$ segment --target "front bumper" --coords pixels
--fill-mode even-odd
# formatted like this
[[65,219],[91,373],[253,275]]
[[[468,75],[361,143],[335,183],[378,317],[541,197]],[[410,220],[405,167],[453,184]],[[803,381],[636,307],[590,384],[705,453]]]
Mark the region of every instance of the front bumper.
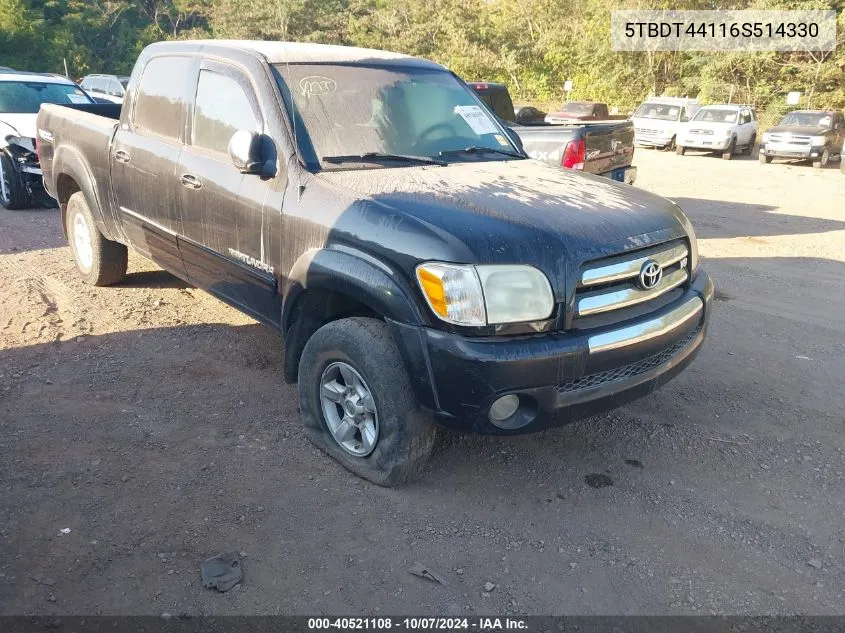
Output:
[[678,139],[677,144],[689,149],[696,149],[718,151],[723,151],[729,147],[731,138],[715,137],[712,135],[696,135],[692,136],[684,137]]
[[[421,403],[442,425],[485,434],[508,435],[532,432],[564,424],[617,407],[650,393],[683,370],[695,357],[706,334],[714,292],[712,280],[701,270],[691,285],[680,299],[660,310],[633,321],[587,331],[556,332],[529,336],[476,338],[390,322],[394,335],[412,372],[412,380]],[[488,418],[489,407],[497,398],[508,394],[519,395],[521,406],[506,428],[495,427]]]
[[644,134],[635,134],[634,142],[635,146],[650,147],[664,147],[669,145],[672,141],[673,135],[670,134],[666,135],[656,135]]
[[820,158],[825,150],[825,146],[800,145],[784,143],[769,143],[761,145],[759,150],[761,154],[775,158],[789,158],[807,160],[815,158]]

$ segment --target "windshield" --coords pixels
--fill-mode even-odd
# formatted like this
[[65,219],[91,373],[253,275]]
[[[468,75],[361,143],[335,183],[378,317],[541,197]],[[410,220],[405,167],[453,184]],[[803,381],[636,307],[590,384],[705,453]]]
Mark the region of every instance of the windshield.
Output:
[[737,119],[738,110],[722,108],[703,108],[698,111],[691,121],[721,123],[735,123]]
[[565,104],[562,111],[567,113],[586,114],[590,114],[592,110],[593,105],[588,103],[579,103],[571,102]]
[[303,159],[311,169],[349,168],[348,164],[325,161],[326,157],[348,157],[374,153],[433,158],[440,158],[442,154],[474,147],[472,152],[449,155],[449,160],[503,160],[503,155],[483,151],[518,153],[499,124],[473,93],[448,72],[410,67],[391,68],[334,64],[280,64],[275,66],[277,79],[288,109],[293,115],[298,147]]
[[678,120],[680,112],[680,107],[675,105],[648,103],[643,103],[634,114],[634,118],[639,118],[656,119],[674,121]]
[[779,125],[790,126],[814,127],[825,128],[830,127],[832,119],[829,113],[823,112],[792,112],[784,117],[781,121]]
[[59,83],[50,83],[34,81],[2,81],[0,85],[0,113],[37,113],[42,103],[68,104],[75,103],[91,103],[91,101],[83,91],[75,85]]

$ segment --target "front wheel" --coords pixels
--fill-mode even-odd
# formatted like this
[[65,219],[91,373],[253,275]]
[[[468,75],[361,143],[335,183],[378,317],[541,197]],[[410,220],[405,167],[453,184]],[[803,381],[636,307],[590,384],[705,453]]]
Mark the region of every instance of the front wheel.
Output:
[[736,150],[736,137],[732,138],[728,147],[722,154],[722,158],[725,160],[731,160]]
[[418,477],[430,456],[435,437],[435,426],[420,409],[415,397],[402,359],[385,322],[370,318],[351,317],[326,324],[310,337],[303,351],[298,372],[300,409],[307,436],[315,445],[356,475],[382,486],[394,486]]
[[76,192],[68,199],[66,217],[68,238],[77,268],[85,283],[96,286],[107,286],[120,282],[125,276],[128,263],[128,251],[125,245],[106,239],[99,230],[82,192]]
[[26,208],[31,205],[31,198],[25,187],[8,154],[3,151],[0,155],[0,204],[8,210],[16,210]]
[[813,167],[819,169],[826,167],[829,161],[829,152],[826,148],[819,160],[813,162]]

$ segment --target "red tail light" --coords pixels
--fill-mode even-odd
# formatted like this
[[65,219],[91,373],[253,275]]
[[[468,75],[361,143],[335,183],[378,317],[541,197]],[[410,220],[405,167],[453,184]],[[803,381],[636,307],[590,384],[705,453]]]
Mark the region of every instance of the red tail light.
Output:
[[585,162],[586,152],[586,144],[584,139],[578,139],[573,141],[568,142],[565,148],[561,162],[561,167],[579,170],[583,170]]
[[489,88],[488,84],[479,82],[474,82],[470,84],[474,89],[479,90],[485,90]]

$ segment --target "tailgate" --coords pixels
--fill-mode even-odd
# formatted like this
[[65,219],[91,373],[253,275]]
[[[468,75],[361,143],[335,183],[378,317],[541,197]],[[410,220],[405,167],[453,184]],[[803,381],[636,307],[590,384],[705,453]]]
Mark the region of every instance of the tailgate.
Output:
[[630,121],[599,122],[585,123],[586,133],[586,161],[584,170],[589,173],[596,174],[602,174],[615,169],[631,165],[634,151],[634,124]]

